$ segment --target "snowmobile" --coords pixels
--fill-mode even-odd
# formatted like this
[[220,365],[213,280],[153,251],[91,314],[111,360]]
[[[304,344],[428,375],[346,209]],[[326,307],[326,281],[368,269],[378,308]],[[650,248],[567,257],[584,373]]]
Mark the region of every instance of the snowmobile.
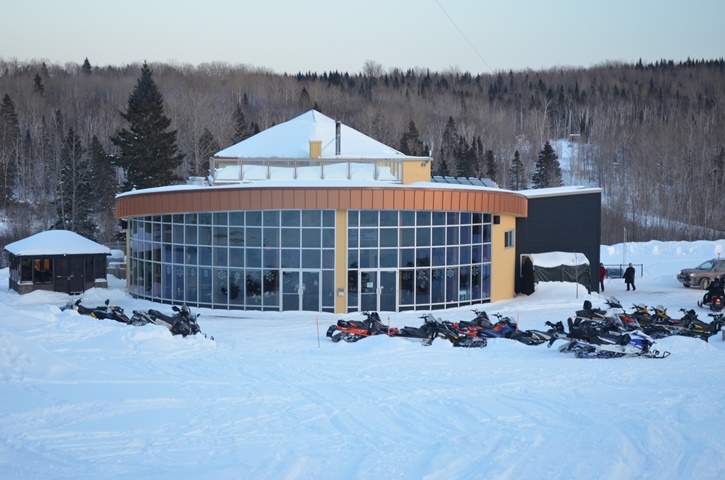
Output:
[[714,319],[709,323],[705,322],[697,318],[696,314],[693,310],[689,310],[687,316],[680,320],[679,326],[684,330],[679,334],[699,338],[707,342],[710,337],[721,331],[725,323],[725,314],[720,312],[716,313],[711,313],[707,314]]
[[670,352],[662,352],[652,349],[654,342],[652,338],[640,331],[625,332],[627,333],[598,335],[592,335],[588,341],[577,339],[573,339],[558,349],[564,353],[573,353],[579,358],[608,358],[631,357],[660,358],[665,358],[669,356]]
[[709,302],[704,303],[698,300],[697,305],[702,308],[708,308],[714,312],[721,312],[723,309],[723,304],[725,300],[722,295],[714,295],[710,297]]
[[63,309],[71,309],[75,310],[82,315],[88,315],[97,319],[107,319],[116,321],[120,323],[128,324],[132,324],[131,320],[124,312],[123,307],[109,305],[110,301],[107,299],[103,306],[90,307],[86,307],[81,304],[82,299],[78,299],[75,303],[70,303]]
[[341,340],[348,342],[355,342],[365,337],[382,334],[390,336],[395,336],[399,334],[398,328],[389,328],[383,324],[378,312],[363,312],[367,319],[361,321],[353,320],[338,320],[336,324],[330,326],[325,335],[330,338],[335,344]]
[[436,318],[431,314],[427,314],[420,317],[425,321],[421,327],[404,327],[399,331],[399,336],[403,337],[421,339],[422,345],[431,345],[435,338],[441,338],[450,341],[454,347],[475,348],[482,348],[487,345],[487,341],[485,337],[475,336],[468,333],[462,333],[453,328],[451,322],[444,322]]
[[156,310],[151,309],[146,312],[134,311],[134,317],[144,318],[145,317],[152,323],[163,326],[169,329],[173,335],[181,335],[184,337],[191,335],[201,334],[206,338],[214,339],[214,337],[209,337],[201,331],[197,321],[199,314],[193,314],[185,303],[181,308],[172,305],[172,309],[175,313],[170,316]]

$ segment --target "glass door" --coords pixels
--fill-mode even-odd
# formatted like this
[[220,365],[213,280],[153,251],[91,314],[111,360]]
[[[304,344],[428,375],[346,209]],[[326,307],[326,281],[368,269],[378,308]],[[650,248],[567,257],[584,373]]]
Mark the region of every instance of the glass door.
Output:
[[360,311],[397,311],[397,293],[396,289],[397,281],[397,272],[394,270],[388,271],[366,270],[361,270],[359,282],[359,301]]
[[284,270],[282,273],[282,310],[286,311],[291,310],[320,311],[320,288],[320,271],[308,271]]

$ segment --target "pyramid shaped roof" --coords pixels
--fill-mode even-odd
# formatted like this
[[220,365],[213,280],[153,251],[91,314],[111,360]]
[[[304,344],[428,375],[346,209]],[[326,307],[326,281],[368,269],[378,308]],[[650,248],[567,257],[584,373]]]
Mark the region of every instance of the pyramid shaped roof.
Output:
[[4,249],[17,256],[79,254],[102,254],[106,255],[110,254],[110,249],[104,246],[71,231],[63,230],[51,230],[41,232],[21,240],[8,244]]
[[315,110],[311,110],[293,119],[265,130],[243,141],[217,152],[214,157],[221,158],[310,158],[310,141],[322,141],[322,158],[395,159],[418,158],[408,156],[343,124],[341,125],[340,140],[340,156],[336,155],[336,121]]

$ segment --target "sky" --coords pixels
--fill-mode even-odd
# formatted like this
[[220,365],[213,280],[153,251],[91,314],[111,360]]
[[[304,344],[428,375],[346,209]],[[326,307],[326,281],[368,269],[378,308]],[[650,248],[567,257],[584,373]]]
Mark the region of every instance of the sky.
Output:
[[720,24],[725,16],[725,3],[721,0],[611,0],[607,2],[584,0],[555,0],[548,2],[529,0],[492,1],[450,0],[369,0],[362,2],[319,0],[269,0],[265,1],[211,0],[204,2],[188,0],[128,0],[120,2],[34,0],[6,2],[2,9],[3,26],[0,30],[0,59],[39,60],[57,64],[80,63],[86,58],[95,66],[123,65],[145,61],[196,65],[214,62],[251,66],[282,73],[341,71],[352,73],[361,72],[366,62],[374,62],[386,71],[395,68],[425,68],[437,71],[455,70],[476,73],[561,67],[588,67],[608,62],[624,62],[723,58],[725,52],[725,31]]
[[[725,467],[725,375],[725,343],[720,332],[706,341],[679,336],[657,339],[652,349],[671,354],[665,359],[630,358],[583,359],[558,351],[567,341],[532,346],[506,339],[489,339],[485,348],[455,348],[443,338],[423,347],[419,340],[376,336],[353,343],[331,341],[324,332],[340,318],[362,320],[361,313],[339,315],[311,312],[262,312],[195,309],[203,335],[176,337],[160,325],[133,326],[59,309],[70,300],[67,294],[37,291],[23,296],[8,288],[8,268],[0,269],[0,445],[0,479],[146,480],[225,479],[522,479],[719,480]],[[638,267],[637,290],[627,292],[622,279],[605,279],[605,294],[616,297],[628,312],[634,304],[663,305],[672,318],[681,318],[680,308],[696,309],[699,318],[710,322],[709,311],[696,306],[704,291],[682,287],[674,277],[680,268],[695,266],[723,251],[725,240],[714,242],[650,242],[601,246],[600,257],[605,264],[618,264],[624,256]],[[547,330],[546,321],[565,321],[589,299],[595,308],[606,308],[604,295],[586,292],[573,283],[539,282],[534,293],[492,303],[432,312],[444,320],[473,320],[473,307],[517,319],[520,330]],[[91,288],[82,297],[83,306],[102,305],[106,298],[126,311],[154,309],[171,314],[171,307],[133,298],[124,292],[125,281],[109,276],[109,289]],[[382,320],[394,327],[421,326],[420,312],[381,312]]]

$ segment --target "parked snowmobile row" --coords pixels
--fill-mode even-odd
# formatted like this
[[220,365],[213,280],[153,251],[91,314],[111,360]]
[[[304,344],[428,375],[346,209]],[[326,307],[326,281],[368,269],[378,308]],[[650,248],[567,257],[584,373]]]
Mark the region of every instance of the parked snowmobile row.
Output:
[[167,315],[159,311],[151,309],[146,312],[135,310],[130,318],[125,314],[122,307],[111,305],[108,299],[103,306],[87,307],[81,304],[82,299],[79,299],[75,302],[70,302],[60,310],[74,309],[81,315],[88,315],[97,319],[107,319],[130,325],[141,326],[151,323],[166,327],[174,335],[180,335],[184,336],[200,334],[214,341],[214,336],[209,337],[201,331],[197,321],[199,314],[192,314],[190,310],[185,304],[180,308],[172,305],[173,315]]
[[709,323],[699,320],[695,311],[682,309],[683,315],[681,319],[672,319],[661,305],[651,309],[642,304],[634,305],[631,313],[625,312],[620,302],[612,296],[604,301],[610,309],[593,308],[590,301],[585,301],[582,309],[576,311],[574,316],[567,320],[568,332],[561,320],[555,323],[547,321],[548,330],[519,330],[516,322],[499,314],[494,314],[497,320],[493,323],[485,311],[474,310],[475,316],[474,320],[444,321],[429,313],[422,316],[423,324],[417,327],[407,326],[399,329],[384,325],[377,312],[364,312],[365,320],[340,320],[328,328],[327,335],[334,342],[355,342],[368,336],[381,335],[419,339],[423,345],[430,345],[436,337],[447,340],[457,347],[485,347],[490,338],[507,338],[529,345],[540,345],[545,343],[550,347],[558,340],[566,341],[558,350],[564,353],[572,353],[579,358],[611,358],[624,357],[667,358],[671,353],[653,349],[654,341],[672,335],[680,335],[707,340],[722,329],[724,324],[723,313],[709,313],[713,320]]

